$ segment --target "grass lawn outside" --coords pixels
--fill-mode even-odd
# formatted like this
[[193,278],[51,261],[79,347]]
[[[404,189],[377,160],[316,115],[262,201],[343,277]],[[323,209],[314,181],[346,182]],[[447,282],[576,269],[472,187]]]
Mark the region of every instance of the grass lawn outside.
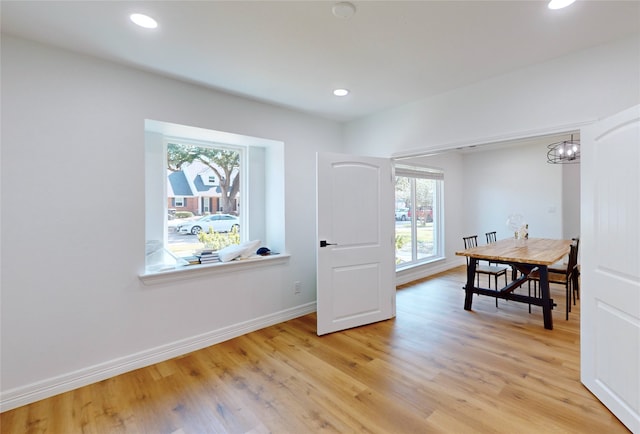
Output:
[[[411,221],[396,222],[396,239],[401,236],[405,243],[399,248],[396,247],[396,263],[399,264],[412,261]],[[433,222],[423,224],[418,224],[416,233],[417,243],[417,259],[421,259],[433,255],[434,243]]]

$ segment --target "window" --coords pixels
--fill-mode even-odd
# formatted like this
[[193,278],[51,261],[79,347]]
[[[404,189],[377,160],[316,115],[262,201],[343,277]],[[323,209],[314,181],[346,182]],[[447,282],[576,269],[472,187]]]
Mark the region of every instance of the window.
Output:
[[442,201],[443,182],[444,176],[443,171],[432,169],[396,165],[395,191],[396,241],[396,268],[401,269],[443,258]]
[[[259,240],[261,246],[267,246],[274,251],[284,252],[284,146],[282,142],[156,121],[146,120],[145,125],[145,218],[146,262],[144,274],[150,274],[187,265],[189,257],[209,244],[217,246],[224,242],[236,243]],[[202,238],[211,230],[216,232],[211,239]]]

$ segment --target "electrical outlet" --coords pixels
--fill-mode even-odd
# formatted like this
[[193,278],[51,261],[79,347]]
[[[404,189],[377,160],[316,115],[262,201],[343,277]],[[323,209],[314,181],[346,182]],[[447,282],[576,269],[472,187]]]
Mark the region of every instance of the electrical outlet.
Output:
[[294,284],[294,294],[299,294],[301,291],[301,282],[299,281],[295,281]]

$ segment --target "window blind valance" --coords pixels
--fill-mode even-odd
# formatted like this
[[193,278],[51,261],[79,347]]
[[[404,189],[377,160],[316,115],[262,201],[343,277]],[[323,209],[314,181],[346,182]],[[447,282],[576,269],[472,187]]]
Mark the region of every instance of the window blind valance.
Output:
[[396,163],[395,168],[395,176],[403,176],[419,178],[437,180],[444,180],[444,171],[439,169],[423,167],[402,165]]

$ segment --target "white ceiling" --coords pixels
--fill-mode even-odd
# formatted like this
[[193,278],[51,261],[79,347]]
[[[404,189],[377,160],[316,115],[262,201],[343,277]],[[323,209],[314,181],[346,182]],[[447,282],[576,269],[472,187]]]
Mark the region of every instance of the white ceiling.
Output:
[[[548,9],[545,1],[352,1],[357,10],[353,17],[343,20],[332,15],[333,1],[14,1],[1,0],[1,32],[54,45],[255,99],[272,103],[340,121],[347,121],[473,83],[500,74],[633,34],[640,35],[640,1],[578,1],[566,9],[554,11]],[[160,23],[158,29],[151,31],[136,27],[127,18],[133,12],[148,13]],[[352,93],[344,98],[333,97],[331,90],[336,87],[347,87]]]

